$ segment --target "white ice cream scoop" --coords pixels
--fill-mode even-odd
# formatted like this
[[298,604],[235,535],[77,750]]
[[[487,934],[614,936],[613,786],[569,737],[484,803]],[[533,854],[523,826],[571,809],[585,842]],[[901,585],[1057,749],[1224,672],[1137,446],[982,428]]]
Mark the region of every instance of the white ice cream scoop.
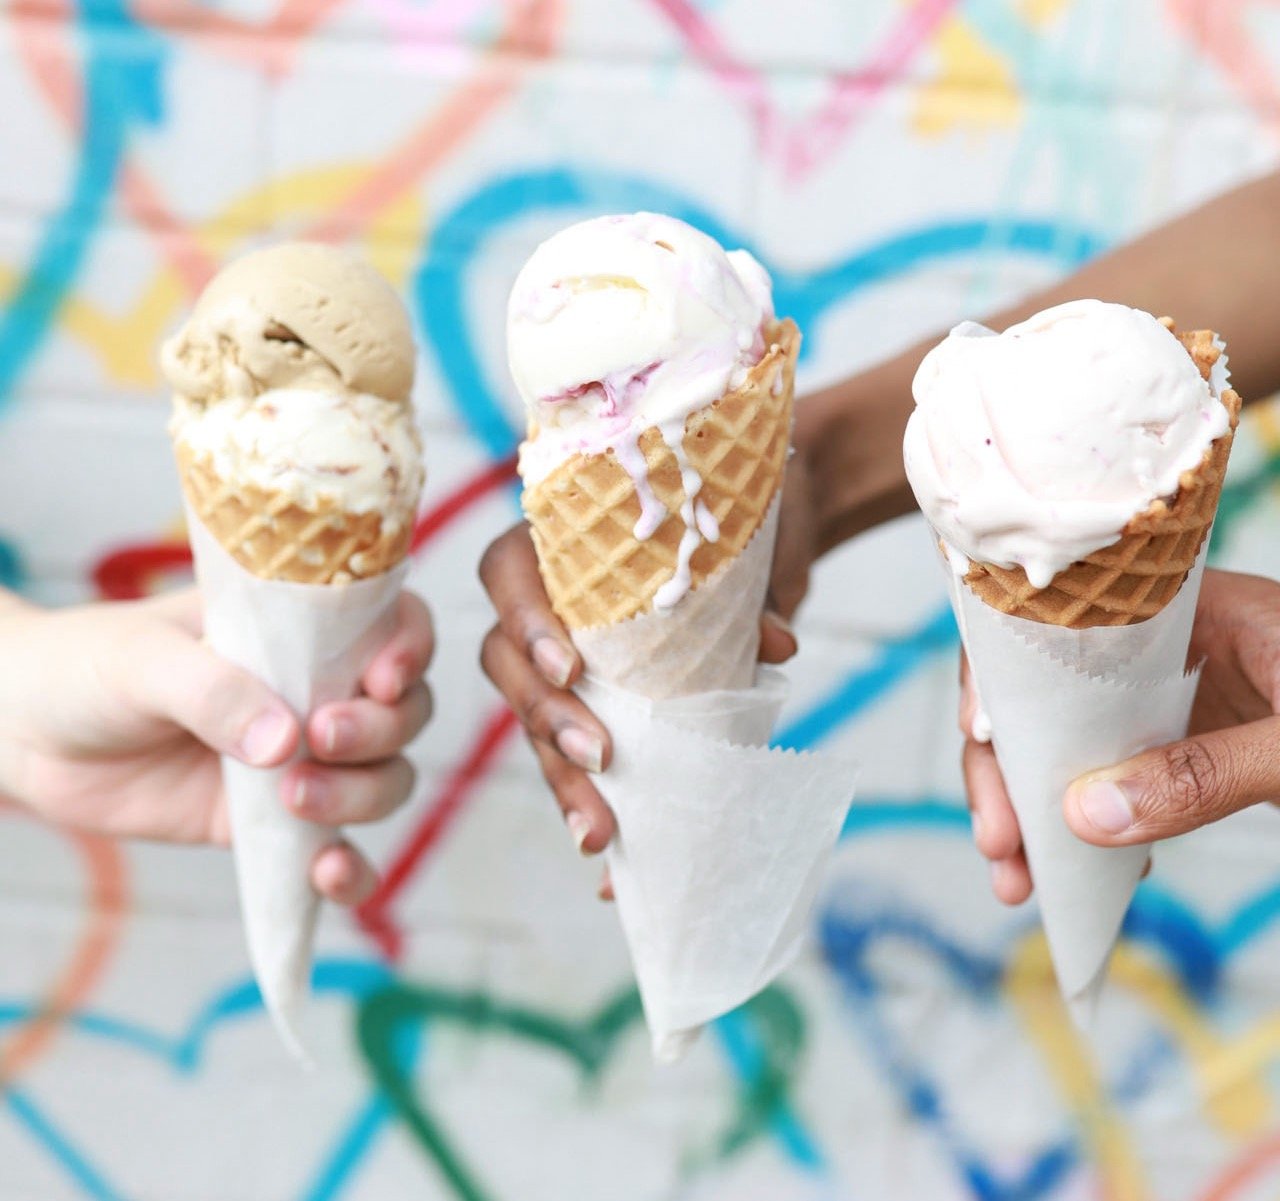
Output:
[[1118,304],[1081,300],[1050,308],[998,335],[971,322],[959,326],[923,359],[912,386],[917,406],[907,426],[904,449],[907,474],[922,510],[955,556],[1004,567],[1021,566],[1034,587],[1043,587],[1071,563],[1117,540],[1126,524],[1155,500],[1177,493],[1181,473],[1195,468],[1230,424],[1229,412],[1176,337],[1150,314]]
[[574,453],[598,453],[635,439],[650,426],[682,428],[685,418],[741,381],[764,352],[762,327],[773,316],[770,279],[757,261],[746,251],[727,252],[713,239],[676,218],[649,213],[600,217],[568,227],[540,245],[517,276],[509,301],[507,334],[511,373],[537,434],[522,449],[521,472],[527,484],[538,482]]

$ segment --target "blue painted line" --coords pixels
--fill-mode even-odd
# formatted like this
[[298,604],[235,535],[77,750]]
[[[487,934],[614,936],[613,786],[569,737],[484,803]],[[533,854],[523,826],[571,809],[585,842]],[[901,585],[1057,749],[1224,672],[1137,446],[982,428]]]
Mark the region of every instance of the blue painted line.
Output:
[[1229,955],[1240,949],[1270,928],[1280,914],[1280,886],[1267,890],[1237,911],[1225,925],[1216,939],[1219,950],[1225,955]]
[[[86,1011],[81,1011],[61,1017],[60,1022],[79,1032],[125,1046],[159,1059],[173,1058],[175,1048],[172,1040],[142,1026],[105,1015]],[[37,1005],[0,1002],[0,1028],[39,1019],[46,1011]]]
[[511,455],[523,434],[514,427],[485,374],[472,336],[465,291],[468,269],[490,237],[507,225],[543,214],[575,209],[585,215],[635,209],[654,209],[672,214],[725,240],[731,236],[707,213],[694,207],[676,192],[639,177],[558,168],[500,176],[487,183],[440,220],[435,229],[413,286],[422,335],[438,360],[453,399],[472,431],[495,459]]
[[[67,1025],[82,1033],[129,1047],[186,1075],[198,1068],[210,1037],[223,1025],[263,1013],[261,997],[253,980],[240,980],[219,993],[201,1009],[185,1034],[173,1039],[143,1026],[87,1010],[66,1016]],[[361,1104],[354,1117],[339,1129],[332,1147],[300,1201],[336,1201],[354,1180],[374,1142],[392,1116],[384,1100],[376,1094]],[[21,1125],[91,1201],[125,1201],[125,1197],[107,1184],[105,1176],[57,1125],[37,1108],[28,1096],[11,1090],[4,1094]],[[324,959],[317,962],[311,975],[314,993],[357,1001],[396,977],[380,962],[358,959]],[[424,1041],[420,1031],[410,1029],[394,1045],[406,1075],[415,1071]],[[38,1017],[42,1010],[29,1003],[0,999],[0,1027]]]
[[25,582],[26,574],[21,558],[17,549],[12,543],[0,538],[0,587],[15,591],[20,590]]
[[135,123],[156,124],[162,117],[160,70],[163,54],[160,42],[130,18],[122,0],[82,0],[78,7],[78,27],[85,45],[83,133],[77,166],[65,205],[50,221],[37,245],[30,265],[0,317],[0,407],[12,400],[16,382],[43,342],[83,265],[96,229],[102,222],[126,148],[129,129]]
[[1140,884],[1121,927],[1121,936],[1151,948],[1169,965],[1183,990],[1202,1006],[1212,1005],[1221,983],[1224,960],[1223,945],[1189,907],[1149,879]]
[[891,801],[856,799],[841,830],[840,839],[845,840],[890,829],[896,832],[913,829],[936,832],[940,829],[968,834],[972,827],[967,807],[958,800],[925,797],[919,800]]
[[[738,1079],[746,1085],[757,1079],[765,1064],[764,1051],[748,1010],[741,1008],[718,1018],[712,1026]],[[789,1159],[795,1166],[816,1174],[827,1174],[830,1166],[815,1141],[789,1107],[784,1104],[770,1118],[770,1129]]]
[[794,317],[806,332],[805,356],[817,346],[819,319],[829,307],[866,288],[932,262],[987,251],[1049,258],[1071,267],[1099,252],[1105,244],[1087,229],[1049,220],[1015,219],[997,223],[987,219],[953,220],[897,235],[866,248],[830,268],[810,273],[790,272],[770,265],[760,250],[682,194],[642,177],[561,166],[501,176],[489,181],[440,219],[414,281],[416,308],[424,338],[439,362],[455,405],[473,433],[496,459],[511,454],[522,436],[485,373],[471,333],[465,289],[469,268],[492,236],[518,221],[571,211],[580,216],[647,208],[665,212],[695,225],[726,246],[747,248],[771,269],[777,311]]
[[877,1005],[879,988],[867,958],[882,939],[901,940],[935,956],[965,993],[981,1003],[995,1005],[1004,968],[1000,956],[971,952],[937,931],[928,917],[864,903],[855,907],[845,904],[822,915],[819,928],[824,959],[843,990],[856,1019],[863,1027],[868,1048],[915,1121],[931,1128],[977,1201],[1033,1201],[1059,1185],[1077,1161],[1076,1149],[1069,1141],[1050,1144],[1032,1156],[1019,1176],[996,1175],[956,1130],[940,1089],[912,1059],[908,1048],[893,1035]]
[[391,1106],[380,1095],[372,1100],[349,1126],[317,1173],[313,1182],[302,1193],[303,1201],[336,1201],[345,1192],[360,1164],[369,1152],[383,1128],[393,1117]]
[[951,610],[949,604],[939,610],[918,629],[904,638],[885,643],[867,666],[858,668],[775,735],[772,745],[794,749],[809,749],[818,744],[877,700],[930,657],[942,651],[948,651],[958,645],[958,635]]
[[95,1201],[126,1201],[71,1143],[64,1138],[56,1126],[36,1105],[27,1093],[11,1088],[5,1088],[3,1094],[9,1110],[33,1137],[36,1142],[45,1148],[60,1167],[85,1196]]

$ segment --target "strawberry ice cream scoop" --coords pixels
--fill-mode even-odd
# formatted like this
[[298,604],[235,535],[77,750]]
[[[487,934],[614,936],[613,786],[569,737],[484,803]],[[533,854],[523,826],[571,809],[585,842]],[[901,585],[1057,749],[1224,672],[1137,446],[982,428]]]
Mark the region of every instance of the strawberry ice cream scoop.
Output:
[[998,335],[970,321],[959,326],[923,359],[912,385],[917,406],[908,423],[904,446],[906,472],[921,508],[943,540],[957,568],[968,560],[1005,567],[1021,566],[1031,584],[1041,588],[1073,562],[1118,540],[1127,523],[1157,500],[1177,493],[1181,474],[1198,466],[1212,443],[1230,428],[1230,416],[1215,386],[1205,381],[1180,341],[1152,315],[1120,304],[1081,300],[1050,308]]

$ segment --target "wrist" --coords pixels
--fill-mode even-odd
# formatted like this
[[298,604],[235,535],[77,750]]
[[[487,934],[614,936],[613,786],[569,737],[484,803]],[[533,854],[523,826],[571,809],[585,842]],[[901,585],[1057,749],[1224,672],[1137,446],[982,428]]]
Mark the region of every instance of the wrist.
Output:
[[903,467],[902,444],[908,417],[912,411],[911,380],[925,349],[922,345],[798,402],[794,441],[797,453],[805,458],[817,523],[817,552],[821,554],[871,527],[914,511],[915,503]]

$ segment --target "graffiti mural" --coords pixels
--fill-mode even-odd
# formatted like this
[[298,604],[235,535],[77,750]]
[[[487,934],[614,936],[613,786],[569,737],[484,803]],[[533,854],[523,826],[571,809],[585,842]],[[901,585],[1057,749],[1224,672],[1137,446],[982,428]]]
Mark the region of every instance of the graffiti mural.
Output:
[[[321,1067],[305,1075],[279,1050],[247,971],[229,859],[220,852],[122,844],[45,828],[0,807],[0,1196],[17,1201],[355,1201],[401,1195],[466,1201],[978,1198],[982,1201],[1252,1201],[1280,1190],[1279,819],[1259,810],[1163,848],[1128,917],[1092,1054],[1059,1005],[1032,906],[1003,910],[991,898],[960,794],[954,714],[956,631],[921,525],[909,518],[845,547],[817,570],[779,743],[835,747],[862,760],[861,789],[817,907],[808,954],[771,989],[715,1025],[678,1068],[653,1067],[614,914],[594,899],[596,867],[578,859],[508,713],[475,665],[487,611],[473,569],[486,542],[515,518],[514,458],[521,422],[501,357],[505,290],[532,245],[558,225],[604,210],[660,208],[757,254],[774,275],[777,307],[806,331],[801,386],[815,387],[1038,284],[1270,164],[1280,146],[1280,5],[1262,0],[796,0],[273,0],[243,4],[153,0],[29,0],[0,13],[0,584],[43,602],[137,598],[186,579],[189,565],[154,348],[224,259],[275,235],[349,241],[369,255],[411,301],[421,350],[419,394],[429,475],[411,579],[438,617],[437,717],[415,746],[419,799],[365,840],[384,881],[357,914],[327,914],[314,978]],[[1248,420],[1214,532],[1218,563],[1280,574],[1280,410],[1261,405]]]

